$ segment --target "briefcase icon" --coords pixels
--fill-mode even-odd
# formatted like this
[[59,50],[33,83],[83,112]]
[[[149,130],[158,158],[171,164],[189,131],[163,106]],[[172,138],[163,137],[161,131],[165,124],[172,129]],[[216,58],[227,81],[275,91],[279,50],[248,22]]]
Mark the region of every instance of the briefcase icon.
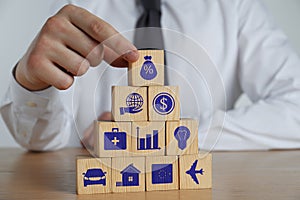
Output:
[[104,150],[126,150],[127,146],[127,141],[126,132],[119,132],[119,129],[117,128],[112,128],[112,131],[110,132],[104,132]]

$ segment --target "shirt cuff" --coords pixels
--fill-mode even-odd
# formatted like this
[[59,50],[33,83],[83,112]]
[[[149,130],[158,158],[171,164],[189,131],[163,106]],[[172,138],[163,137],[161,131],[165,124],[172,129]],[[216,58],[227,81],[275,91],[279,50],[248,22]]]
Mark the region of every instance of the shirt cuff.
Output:
[[54,100],[58,98],[58,93],[59,93],[56,88],[52,87],[50,87],[41,91],[35,91],[35,92],[27,90],[18,83],[12,73],[11,72],[10,94],[12,102],[18,107],[22,108],[26,107],[28,109],[40,109],[45,110],[47,107],[49,102]]

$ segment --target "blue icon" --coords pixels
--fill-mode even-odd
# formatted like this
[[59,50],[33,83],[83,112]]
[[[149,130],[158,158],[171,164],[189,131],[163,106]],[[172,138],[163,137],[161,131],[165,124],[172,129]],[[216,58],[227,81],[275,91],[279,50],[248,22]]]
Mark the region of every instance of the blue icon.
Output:
[[[153,130],[152,136],[151,134],[146,134],[146,138],[140,138],[139,133],[139,127],[137,127],[137,150],[157,150],[161,149],[158,145],[158,130]],[[152,143],[153,141],[153,145],[152,147]]]
[[165,184],[172,183],[173,181],[173,165],[171,164],[152,164],[152,184]]
[[189,139],[190,135],[190,130],[185,126],[180,126],[175,129],[174,134],[175,137],[178,142],[178,147],[179,149],[184,150],[186,148],[187,144],[187,140]]
[[128,95],[126,99],[126,103],[127,107],[121,107],[120,110],[120,114],[123,115],[126,113],[135,114],[141,112],[143,110],[142,107],[144,102],[143,98],[140,94],[136,93],[132,93]]
[[151,60],[153,58],[150,56],[146,56],[144,57],[145,61],[142,66],[140,73],[141,77],[146,80],[150,80],[154,79],[157,75],[157,71],[155,66]]
[[140,172],[137,168],[132,165],[134,164],[130,164],[130,165],[126,167],[123,171],[119,172],[122,174],[122,182],[116,182],[116,185],[117,187],[122,186],[139,186],[139,176]]
[[84,187],[87,187],[89,185],[101,185],[106,186],[106,172],[103,172],[102,169],[98,168],[93,168],[95,169],[88,169],[85,174],[84,172],[82,175],[84,176],[83,179],[84,183]]
[[156,95],[153,101],[153,105],[154,109],[158,114],[162,115],[166,115],[172,112],[175,106],[175,102],[173,97],[169,94],[164,92],[162,93],[158,93],[160,94]]
[[196,170],[196,165],[197,167],[198,160],[195,160],[191,167],[187,172],[186,170],[186,174],[189,174],[193,180],[196,184],[199,184],[198,178],[197,178],[196,174],[199,174],[204,175],[204,172],[202,167],[200,170]]
[[114,128],[113,127],[112,132],[105,132],[104,135],[104,150],[125,150],[127,145],[126,144],[126,132],[119,132],[119,130],[118,128]]

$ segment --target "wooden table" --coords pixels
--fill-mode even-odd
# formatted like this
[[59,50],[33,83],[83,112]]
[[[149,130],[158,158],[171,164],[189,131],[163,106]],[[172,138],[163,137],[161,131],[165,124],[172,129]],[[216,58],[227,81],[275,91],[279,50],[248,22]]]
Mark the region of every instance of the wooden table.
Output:
[[115,194],[81,195],[76,195],[75,168],[75,157],[78,155],[85,155],[88,153],[81,149],[67,149],[56,152],[40,153],[35,153],[23,151],[19,149],[0,149],[0,199],[7,199],[11,200],[18,199],[64,199],[62,200],[75,199],[81,200],[88,199],[134,200],[143,199],[165,200],[172,199],[197,199],[201,200],[212,199],[244,199],[285,199],[300,199],[300,151],[282,151],[260,152],[219,152],[213,154],[213,190],[185,190],[158,192],[125,193]]

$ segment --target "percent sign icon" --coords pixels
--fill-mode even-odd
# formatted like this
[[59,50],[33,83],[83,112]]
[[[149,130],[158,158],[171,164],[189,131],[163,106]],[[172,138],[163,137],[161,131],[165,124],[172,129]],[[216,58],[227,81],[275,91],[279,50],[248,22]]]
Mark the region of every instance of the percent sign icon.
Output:
[[142,66],[140,73],[141,77],[146,80],[150,80],[154,79],[157,75],[157,71],[155,66],[153,62],[151,61],[152,57],[153,56],[146,56],[144,57],[145,61]]
[[144,70],[146,73],[147,74],[153,74],[154,72],[154,71],[151,65],[144,65]]

